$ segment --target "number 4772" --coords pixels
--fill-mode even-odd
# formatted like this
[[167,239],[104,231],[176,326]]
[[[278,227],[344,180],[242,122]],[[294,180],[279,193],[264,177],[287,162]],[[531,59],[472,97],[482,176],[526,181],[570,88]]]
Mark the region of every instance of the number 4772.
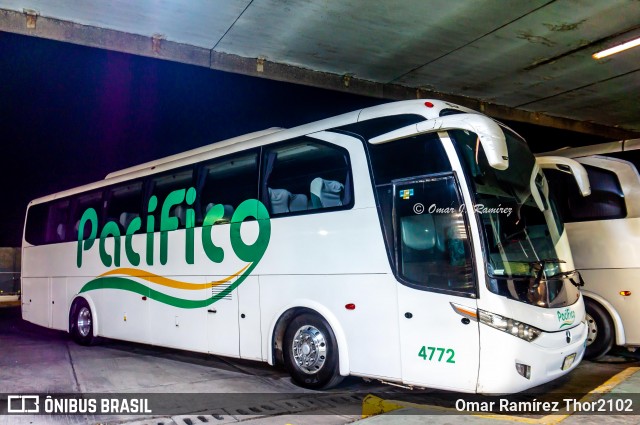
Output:
[[450,349],[435,347],[430,347],[422,346],[418,354],[418,356],[423,358],[423,360],[442,362],[444,357],[446,363],[455,363],[454,357],[455,355],[455,350],[448,348]]

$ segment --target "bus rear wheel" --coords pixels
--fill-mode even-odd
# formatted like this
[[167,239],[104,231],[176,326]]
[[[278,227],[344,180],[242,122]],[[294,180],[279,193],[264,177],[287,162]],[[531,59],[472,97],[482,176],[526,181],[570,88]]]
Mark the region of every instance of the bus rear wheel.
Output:
[[72,339],[78,344],[88,346],[92,344],[94,339],[93,334],[93,318],[91,309],[87,301],[83,298],[79,298],[73,303],[70,314],[70,320],[69,327]]
[[588,327],[587,344],[584,358],[592,360],[596,360],[604,356],[613,347],[614,333],[613,325],[606,310],[599,304],[589,299],[585,299],[587,327]]
[[286,330],[284,340],[284,355],[285,365],[295,383],[303,387],[311,389],[326,389],[336,386],[342,381],[343,377],[339,375],[338,351],[335,336],[328,323],[320,316],[313,314],[305,313],[294,318],[289,324]]

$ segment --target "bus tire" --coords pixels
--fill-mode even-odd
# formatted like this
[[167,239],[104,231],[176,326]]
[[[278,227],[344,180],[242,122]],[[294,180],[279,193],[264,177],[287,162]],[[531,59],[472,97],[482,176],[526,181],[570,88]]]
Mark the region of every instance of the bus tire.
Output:
[[305,388],[314,389],[326,389],[331,388],[339,384],[343,378],[339,373],[339,365],[338,348],[335,336],[331,328],[324,318],[315,314],[306,313],[296,316],[289,324],[285,332],[284,341],[284,356],[285,366],[295,383]]
[[70,313],[70,320],[69,327],[71,336],[74,341],[80,345],[89,346],[94,342],[93,331],[93,314],[87,301],[83,298],[77,298],[73,304]]
[[596,360],[604,356],[613,347],[614,333],[614,327],[607,311],[598,303],[587,298],[585,298],[586,315],[588,336],[587,334],[587,344],[584,357],[591,360]]

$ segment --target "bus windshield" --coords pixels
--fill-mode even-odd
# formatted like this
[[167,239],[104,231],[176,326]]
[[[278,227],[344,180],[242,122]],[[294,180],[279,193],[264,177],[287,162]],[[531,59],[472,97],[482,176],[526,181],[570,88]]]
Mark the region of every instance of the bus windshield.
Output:
[[489,277],[489,289],[493,292],[521,301],[545,307],[569,305],[576,301],[577,288],[573,285],[568,284],[572,274],[562,271],[564,260],[558,257],[556,246],[564,229],[552,197],[545,195],[543,188],[546,183],[544,175],[540,172],[534,177],[534,184],[541,198],[545,211],[541,211],[532,194],[531,183],[535,165],[535,158],[524,141],[516,135],[505,129],[510,166],[505,170],[497,170],[489,165],[476,134],[463,130],[450,131],[469,174],[475,196],[474,207],[485,235],[486,255],[486,270]]

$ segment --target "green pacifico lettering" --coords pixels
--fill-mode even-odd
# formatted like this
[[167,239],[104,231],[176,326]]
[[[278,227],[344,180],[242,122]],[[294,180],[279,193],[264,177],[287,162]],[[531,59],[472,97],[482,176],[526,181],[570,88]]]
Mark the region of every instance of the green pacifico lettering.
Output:
[[[269,243],[271,231],[270,217],[266,208],[258,199],[248,199],[241,203],[234,212],[229,226],[231,246],[237,257],[241,260],[255,264],[263,257]],[[160,233],[160,264],[167,264],[170,239],[169,232],[179,228],[178,218],[170,213],[173,208],[186,203],[185,244],[185,263],[194,264],[194,244],[195,212],[192,207],[196,198],[196,189],[192,188],[175,190],[167,195],[160,209],[159,227]],[[117,223],[109,221],[101,229],[99,241],[99,256],[104,267],[120,266],[122,244],[121,237],[125,236],[124,247],[125,254],[129,263],[136,267],[140,264],[141,254],[135,251],[132,243],[133,235],[142,228],[142,221],[139,216],[131,221],[123,236]],[[212,262],[221,263],[224,258],[223,249],[215,245],[212,239],[212,228],[224,215],[224,205],[216,204],[208,211],[203,220],[201,239],[203,251]],[[81,269],[83,262],[83,253],[93,247],[98,231],[98,215],[95,209],[89,207],[83,214],[79,223],[77,247],[77,267]],[[155,212],[158,206],[157,196],[151,196],[147,209],[146,265],[153,265],[154,251]],[[241,225],[249,218],[257,219],[258,226],[258,237],[250,246],[241,239]],[[109,237],[113,238],[113,252],[109,252],[106,241]]]
[[[81,269],[82,263],[82,251],[91,249],[95,241],[97,233],[98,221],[97,212],[92,208],[88,208],[83,214],[80,220],[78,230],[77,260],[77,267]],[[84,232],[87,222],[90,226],[90,234],[86,238]]]
[[558,311],[557,314],[558,321],[561,323],[561,327],[573,324],[575,320],[575,312],[568,308],[567,308],[563,311]]

